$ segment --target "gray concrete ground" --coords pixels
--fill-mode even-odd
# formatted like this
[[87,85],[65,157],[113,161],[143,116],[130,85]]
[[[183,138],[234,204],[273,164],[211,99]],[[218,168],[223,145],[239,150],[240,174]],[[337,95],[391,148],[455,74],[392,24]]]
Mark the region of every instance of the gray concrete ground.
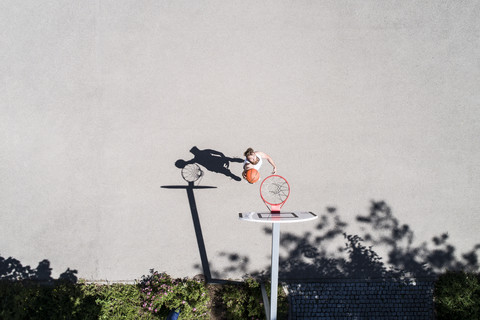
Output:
[[[238,212],[264,209],[257,186],[237,181],[215,169],[215,159],[206,159],[214,171],[206,170],[200,185],[217,188],[193,190],[195,211],[185,189],[168,189],[161,186],[186,186],[174,162],[193,158],[190,148],[217,150],[228,157],[240,157],[247,146],[269,153],[293,188],[284,210],[312,210],[331,225],[309,223],[282,227],[285,239],[282,254],[293,271],[329,257],[340,262],[338,249],[348,241],[339,232],[377,239],[374,249],[388,263],[388,253],[394,252],[395,265],[406,268],[406,256],[442,268],[456,264],[478,267],[473,260],[463,261],[461,255],[480,243],[478,233],[480,201],[479,197],[480,73],[480,5],[478,1],[319,1],[313,2],[195,1],[4,1],[0,4],[0,109],[0,258],[14,257],[20,265],[34,268],[45,258],[54,278],[68,268],[78,270],[77,276],[85,279],[129,280],[138,278],[152,268],[178,276],[193,276],[208,267],[213,278],[237,278],[269,267],[270,235],[262,226],[239,222]],[[392,210],[385,229],[357,217],[369,215],[370,200],[385,201]],[[237,176],[241,174],[241,163],[231,162],[229,169]],[[319,245],[311,254],[304,250],[308,243]],[[270,169],[267,163],[260,173],[266,178]],[[411,233],[398,234],[404,223]],[[445,233],[449,236],[432,242],[432,238]],[[379,237],[387,229],[390,238]]]

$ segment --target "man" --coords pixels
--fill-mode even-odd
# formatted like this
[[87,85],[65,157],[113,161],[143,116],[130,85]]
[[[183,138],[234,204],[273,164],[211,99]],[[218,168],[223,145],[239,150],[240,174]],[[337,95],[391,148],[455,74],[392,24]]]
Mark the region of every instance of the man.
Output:
[[272,174],[276,174],[277,168],[274,161],[270,156],[263,152],[258,151],[254,151],[252,148],[248,148],[245,152],[244,154],[246,158],[244,162],[244,170],[242,175],[245,179],[246,172],[251,169],[256,169],[258,172],[263,162],[262,158],[263,159],[267,159],[268,162],[272,165],[273,169]]

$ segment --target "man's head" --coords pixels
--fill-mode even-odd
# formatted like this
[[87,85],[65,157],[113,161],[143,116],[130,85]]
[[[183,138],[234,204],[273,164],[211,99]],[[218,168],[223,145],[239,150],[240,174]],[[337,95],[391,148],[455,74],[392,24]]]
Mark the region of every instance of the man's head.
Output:
[[257,164],[259,161],[259,159],[252,148],[248,148],[245,152],[244,154],[248,161],[253,164]]

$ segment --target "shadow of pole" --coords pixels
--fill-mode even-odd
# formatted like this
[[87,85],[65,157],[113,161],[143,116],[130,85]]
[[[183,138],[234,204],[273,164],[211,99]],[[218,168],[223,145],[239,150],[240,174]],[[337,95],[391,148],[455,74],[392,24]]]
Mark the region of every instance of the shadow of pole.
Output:
[[194,189],[211,189],[217,187],[211,186],[195,186],[193,182],[188,182],[188,186],[161,186],[161,188],[172,189],[185,189],[187,193],[189,205],[195,232],[203,271],[203,275],[204,275],[207,282],[211,282],[215,279],[212,279],[208,258],[203,235],[200,221],[195,199],[194,193]]

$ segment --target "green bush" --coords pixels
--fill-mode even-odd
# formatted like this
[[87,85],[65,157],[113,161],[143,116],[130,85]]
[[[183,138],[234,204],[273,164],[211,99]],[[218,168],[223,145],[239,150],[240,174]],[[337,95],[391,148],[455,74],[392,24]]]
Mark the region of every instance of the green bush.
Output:
[[[56,280],[42,284],[32,281],[0,281],[0,319],[24,320],[65,319],[139,319],[144,320],[165,319],[170,310],[181,309],[180,320],[210,319],[210,297],[206,286],[204,282],[186,278],[182,279],[173,279],[168,274],[151,271],[150,275],[142,277],[142,281],[137,284],[106,284],[102,285],[82,282],[74,283]],[[227,319],[264,319],[265,315],[261,292],[259,283],[253,279],[248,279],[239,285],[231,284],[220,286],[214,295],[220,298]],[[278,292],[278,319],[286,319],[288,306],[285,294],[280,288]],[[268,295],[271,286],[266,284]]]
[[97,319],[101,309],[95,304],[95,297],[85,295],[81,287],[77,285],[70,283],[58,281],[47,285],[43,285],[30,281],[0,281],[0,319]]
[[144,312],[164,317],[168,314],[170,310],[181,309],[180,319],[209,319],[209,313],[208,305],[210,300],[206,286],[203,282],[186,278],[182,279],[174,279],[165,273],[158,273],[151,269],[151,275],[143,277],[141,284],[142,299],[143,299],[142,305]]
[[[263,302],[260,283],[253,279],[249,278],[239,285],[233,284],[225,285],[221,291],[222,300],[226,308],[227,318],[233,320],[256,319],[265,319],[265,308]],[[280,286],[278,292],[278,319],[287,319],[288,305],[286,297]],[[266,284],[266,290],[268,295],[270,296],[270,285]]]
[[0,319],[102,319],[154,319],[149,314],[143,314],[140,302],[140,292],[137,285],[127,284],[110,284],[106,285],[88,284],[81,282],[76,284],[67,282],[55,281],[48,284],[41,284],[31,281],[0,281]]
[[98,315],[95,319],[153,319],[150,315],[143,313],[141,306],[141,293],[138,285],[130,284],[123,284],[118,283],[114,284],[107,284],[103,285],[95,284],[79,284],[85,294],[85,296],[94,299],[96,305],[99,309]]
[[435,285],[435,307],[437,315],[437,319],[442,320],[461,320],[480,319],[480,274],[476,273],[456,272],[447,272],[447,273],[439,277]]

